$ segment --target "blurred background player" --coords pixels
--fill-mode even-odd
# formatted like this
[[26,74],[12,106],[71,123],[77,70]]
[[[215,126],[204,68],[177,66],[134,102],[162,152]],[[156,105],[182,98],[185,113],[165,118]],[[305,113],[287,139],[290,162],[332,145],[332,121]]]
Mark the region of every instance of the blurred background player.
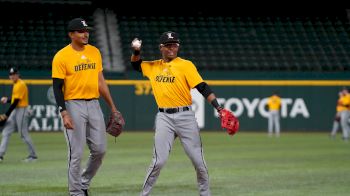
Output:
[[267,104],[268,106],[269,111],[268,122],[268,136],[270,136],[270,138],[273,134],[273,130],[275,130],[275,136],[278,137],[280,136],[280,116],[279,112],[281,107],[281,98],[279,97],[277,92],[274,92],[272,96],[268,98]]
[[339,92],[339,98],[337,103],[337,107],[336,109],[337,111],[335,119],[333,123],[333,126],[331,134],[330,133],[331,138],[335,138],[337,131],[339,127],[339,122],[340,122],[342,130],[343,136],[343,140],[348,141],[349,137],[350,128],[349,124],[350,110],[350,95],[347,88],[343,88],[341,92]]
[[5,114],[0,114],[0,120],[6,120],[2,134],[2,138],[0,148],[0,161],[3,161],[4,157],[11,134],[16,130],[18,131],[20,135],[22,140],[27,144],[29,155],[24,161],[29,162],[37,160],[37,155],[33,143],[29,134],[28,127],[28,120],[29,115],[28,106],[28,90],[27,86],[24,81],[20,79],[19,73],[17,68],[13,67],[9,69],[9,78],[13,81],[13,85],[12,94],[11,98],[5,97],[1,97],[1,103],[3,104],[7,103],[11,103],[10,107]]
[[341,101],[342,96],[343,98],[343,94],[341,90],[338,94],[339,97],[337,101],[336,112],[335,118],[334,118],[332,130],[330,134],[330,137],[334,139],[336,136],[337,132],[339,128],[340,120],[340,116],[341,112],[347,109],[346,107],[342,106]]

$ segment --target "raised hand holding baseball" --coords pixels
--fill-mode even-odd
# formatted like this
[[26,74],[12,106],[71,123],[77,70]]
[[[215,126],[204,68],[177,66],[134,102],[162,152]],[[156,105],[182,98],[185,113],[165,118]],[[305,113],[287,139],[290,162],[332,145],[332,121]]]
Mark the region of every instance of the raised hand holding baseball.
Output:
[[134,50],[140,50],[141,48],[142,42],[143,41],[138,39],[138,38],[136,38],[132,41],[131,46]]

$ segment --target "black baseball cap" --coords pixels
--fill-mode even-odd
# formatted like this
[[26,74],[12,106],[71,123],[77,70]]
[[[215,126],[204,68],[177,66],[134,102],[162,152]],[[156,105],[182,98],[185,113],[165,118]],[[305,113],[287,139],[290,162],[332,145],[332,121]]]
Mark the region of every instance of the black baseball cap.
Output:
[[15,67],[11,67],[9,71],[9,75],[18,74],[19,72],[17,68]]
[[160,40],[160,44],[176,43],[178,43],[179,45],[180,42],[178,34],[176,32],[168,31],[166,32],[165,32],[161,35]]
[[70,21],[69,22],[67,28],[69,32],[77,31],[82,30],[91,30],[92,28],[93,27],[89,27],[87,23],[84,19],[80,18],[75,18]]

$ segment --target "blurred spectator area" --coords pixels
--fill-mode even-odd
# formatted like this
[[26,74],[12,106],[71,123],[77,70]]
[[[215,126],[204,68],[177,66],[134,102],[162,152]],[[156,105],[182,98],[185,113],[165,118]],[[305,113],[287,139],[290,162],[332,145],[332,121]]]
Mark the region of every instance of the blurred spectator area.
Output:
[[[51,64],[54,54],[60,49],[70,43],[69,42],[68,34],[66,28],[69,20],[76,17],[84,17],[93,27],[92,12],[91,7],[83,1],[75,4],[74,1],[67,3],[58,3],[54,4],[50,3],[29,3],[25,0],[24,3],[2,2],[0,5],[0,61],[1,69],[6,69],[10,66],[16,66],[23,70],[51,70]],[[94,42],[94,35],[93,33],[90,39],[93,44]]]
[[130,42],[135,36],[143,40],[143,56],[150,59],[159,58],[158,37],[163,32],[169,30],[178,32],[181,40],[181,55],[194,61],[199,69],[206,70],[235,70],[300,71],[337,71],[350,70],[350,46],[348,19],[340,16],[323,16],[301,17],[277,16],[232,17],[228,16],[204,16],[194,17],[190,16],[166,17],[139,16],[133,17],[118,15],[120,33],[122,38],[125,55],[125,61],[128,61],[130,53],[129,48]]
[[[301,71],[326,72],[341,72],[350,70],[350,54],[349,23],[345,10],[327,15],[327,13],[303,16],[290,14],[272,14],[268,15],[260,14],[231,14],[227,12],[218,12],[193,11],[189,10],[185,13],[177,12],[171,15],[163,15],[159,12],[142,12],[134,15],[124,8],[108,8],[114,12],[116,20],[113,20],[117,29],[112,32],[117,35],[112,38],[121,43],[113,45],[121,48],[121,62],[127,68],[126,72],[131,69],[129,62],[131,52],[129,43],[136,37],[142,39],[143,43],[142,57],[146,60],[161,58],[158,46],[158,39],[161,33],[169,30],[179,32],[181,43],[179,55],[193,61],[199,70],[264,71],[280,71],[297,72]],[[31,1],[0,1],[0,70],[7,70],[9,66],[17,66],[24,70],[51,70],[51,62],[54,55],[57,51],[69,43],[66,28],[68,21],[76,17],[84,17],[91,26],[100,28],[93,17],[99,7],[91,1],[38,1],[41,3],[27,3]],[[97,46],[101,45],[96,38],[96,31],[91,31],[90,36],[90,43]]]

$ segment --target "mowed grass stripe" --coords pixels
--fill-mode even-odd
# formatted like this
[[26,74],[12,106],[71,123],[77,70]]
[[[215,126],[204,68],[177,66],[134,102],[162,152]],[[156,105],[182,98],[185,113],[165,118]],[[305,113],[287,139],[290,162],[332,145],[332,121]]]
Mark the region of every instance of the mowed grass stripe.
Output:
[[[224,196],[239,195],[260,195],[265,196],[276,195],[348,195],[350,191],[350,143],[342,142],[340,134],[336,140],[329,140],[327,133],[282,133],[281,138],[268,138],[266,133],[254,133],[241,131],[233,137],[228,136],[224,131],[208,132],[202,131],[202,137],[205,158],[209,169],[212,195]],[[67,195],[67,148],[63,133],[31,133],[39,158],[36,163],[22,163],[20,160],[27,156],[26,147],[19,137],[18,132],[12,135],[4,162],[0,164],[0,195],[9,196],[15,195],[52,196]],[[148,167],[150,163],[153,144],[153,132],[137,132],[125,131],[114,144],[114,137],[108,136],[108,150],[102,166],[91,184],[91,192],[97,196],[122,195],[128,196],[139,194]],[[185,154],[177,138],[168,161],[163,170],[151,195],[156,196],[165,195],[169,196],[198,195],[195,172],[190,161]],[[86,148],[83,166],[89,153]]]

